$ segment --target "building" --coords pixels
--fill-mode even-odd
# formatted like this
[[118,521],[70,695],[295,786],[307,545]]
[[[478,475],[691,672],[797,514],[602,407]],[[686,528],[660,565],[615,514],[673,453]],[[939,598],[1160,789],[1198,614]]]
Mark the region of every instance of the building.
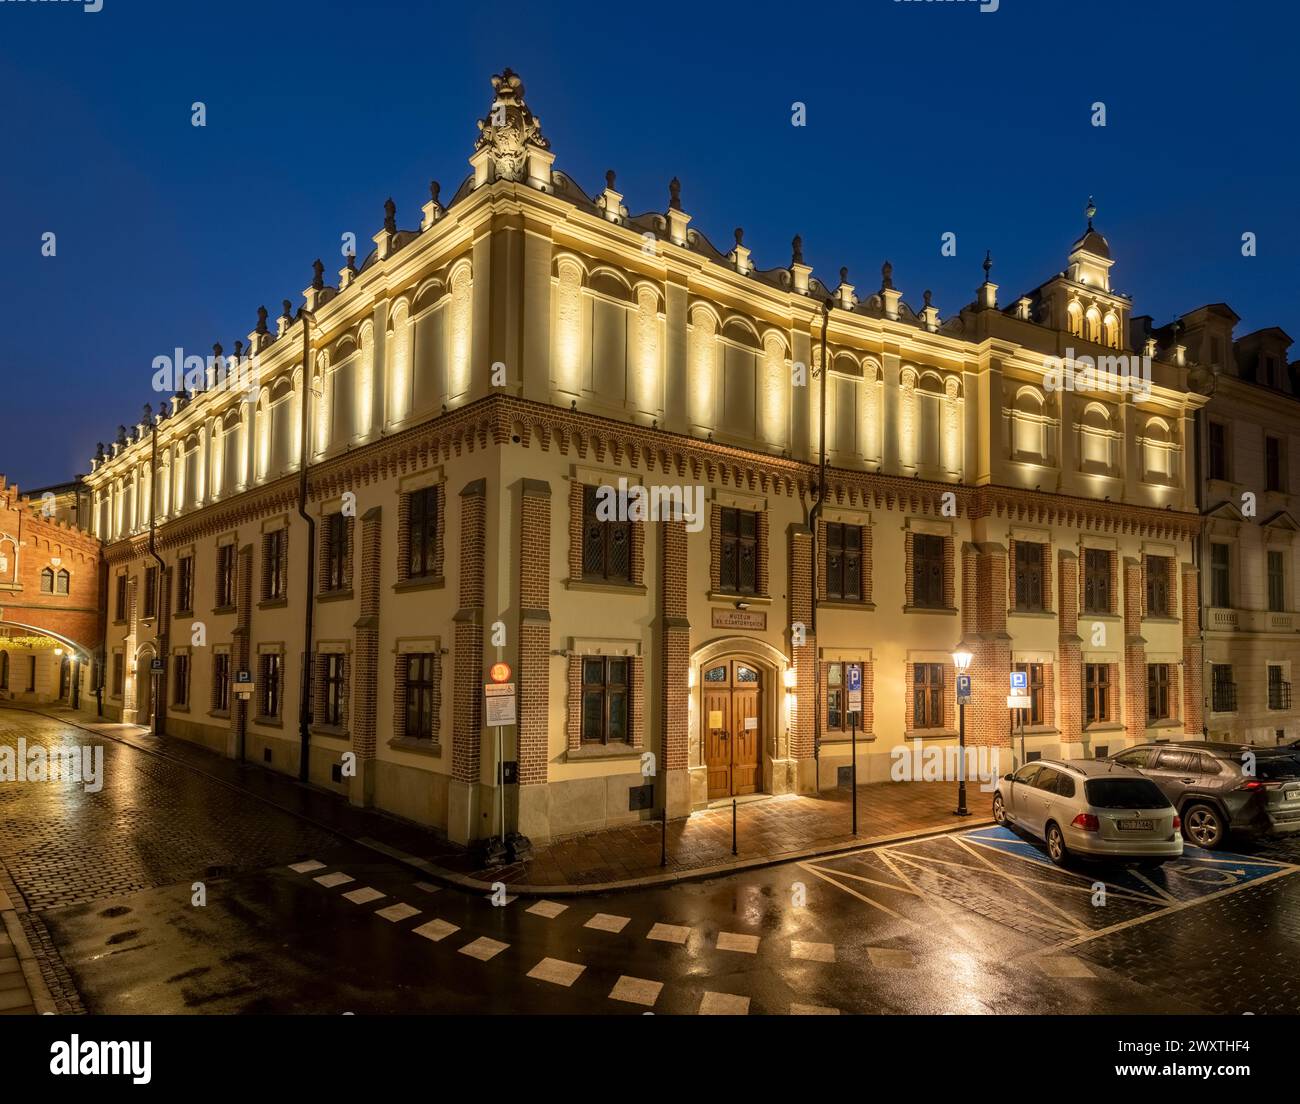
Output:
[[40,513],[43,517],[67,524],[88,533],[91,528],[91,495],[81,475],[70,481],[29,491],[25,497],[29,500],[32,509]]
[[[1111,249],[1091,222],[1069,251],[1067,269],[1003,308],[986,267],[974,301],[946,319],[929,299],[909,307],[886,262],[878,290],[821,281],[804,262],[797,237],[789,264],[760,270],[741,230],[721,248],[693,226],[676,179],[665,210],[631,215],[612,173],[594,196],[561,170],[515,74],[498,75],[466,178],[444,206],[436,183],[417,226],[400,226],[391,200],[367,258],[349,258],[331,287],[318,260],[303,300],[203,366],[163,416],[123,429],[86,476],[108,572],[109,703],[114,714],[325,786],[469,841],[515,829],[535,839],[698,809],[731,795],[805,793],[839,783],[851,757],[845,665],[863,665],[859,778],[888,778],[894,749],[957,740],[952,649],[963,640],[975,657],[966,739],[1012,752],[1006,694],[1012,666],[1028,672],[1033,703],[1023,740],[1028,754],[1095,755],[1134,741],[1201,733],[1202,667],[1195,543],[1200,527],[1191,441],[1200,397],[1171,345],[1131,349],[1132,301],[1110,289]],[[509,662],[518,691],[518,726],[485,728],[482,682],[496,660]],[[1122,366],[1146,356],[1147,387],[1125,390]],[[1087,355],[1108,361],[1105,380],[1070,373]],[[254,681],[246,702],[234,679],[243,671]],[[818,495],[822,440],[827,461],[824,497]]]
[[104,631],[100,619],[100,541],[58,517],[41,495],[26,496],[0,476],[0,702],[39,704],[61,701],[76,707],[97,685],[96,653]]
[[1205,649],[1205,728],[1209,736],[1269,745],[1300,738],[1300,703],[1292,705],[1292,672],[1300,672],[1300,614],[1296,613],[1297,541],[1300,513],[1300,385],[1287,357],[1293,339],[1276,326],[1233,339],[1238,316],[1224,303],[1206,305],[1178,319],[1177,334],[1188,363],[1197,365],[1191,383],[1210,398],[1199,415],[1200,470],[1205,527],[1199,545]]

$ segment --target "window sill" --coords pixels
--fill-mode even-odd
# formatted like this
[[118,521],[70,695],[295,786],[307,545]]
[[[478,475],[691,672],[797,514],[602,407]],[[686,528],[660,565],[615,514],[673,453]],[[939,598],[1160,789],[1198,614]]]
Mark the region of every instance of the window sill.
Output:
[[445,576],[419,576],[395,583],[392,587],[393,591],[400,593],[410,591],[441,589],[445,587]]
[[267,599],[258,603],[258,610],[264,610],[280,608],[285,608],[289,605],[287,597],[280,597],[282,598]]
[[647,592],[647,587],[642,584],[636,584],[628,582],[613,582],[601,580],[573,579],[566,579],[563,584],[567,590],[574,591],[613,594],[623,594],[644,596]]
[[[850,732],[837,730],[832,734],[823,734],[820,746],[823,751],[829,746],[852,745],[852,736]],[[860,742],[874,742],[877,738],[876,734],[859,731],[856,738]]]
[[1120,614],[1108,611],[1100,611],[1081,609],[1079,613],[1079,618],[1103,618],[1107,619],[1120,620]]
[[1181,729],[1182,725],[1181,719],[1175,718],[1166,718],[1153,722],[1148,722],[1144,729],[1149,733],[1172,729]]
[[1107,721],[1105,722],[1095,722],[1092,724],[1083,726],[1082,731],[1086,733],[1125,732],[1125,727],[1123,723]]
[[392,737],[387,743],[388,748],[398,749],[428,756],[434,758],[442,758],[442,748],[438,742],[430,740],[420,740],[404,737]]
[[[1060,730],[1053,725],[1027,725],[1023,728],[1023,734],[1028,737],[1059,735]],[[1018,726],[1013,728],[1013,735],[1018,737],[1022,731]]]
[[184,609],[179,609],[175,611],[174,617],[178,618],[193,617],[194,612],[192,608],[188,608]]
[[957,728],[926,728],[920,729],[906,730],[903,735],[905,740],[916,740],[958,738],[959,733]]
[[236,612],[236,606],[232,605],[214,607],[211,611],[213,615],[221,615],[232,614]]
[[1160,624],[1173,624],[1175,625],[1179,623],[1179,618],[1167,615],[1161,614],[1159,615],[1149,615],[1141,619],[1144,623],[1148,622]]
[[568,749],[565,756],[565,761],[572,762],[599,760],[640,759],[644,749],[633,747],[625,743],[612,743],[610,744],[592,744]]
[[338,589],[322,591],[316,595],[316,602],[321,603],[344,601],[349,601],[353,599],[354,593],[352,589]]
[[923,614],[953,616],[957,615],[959,611],[954,607],[929,607],[904,605],[902,609],[905,614]]
[[1055,611],[1047,610],[1024,610],[1013,608],[1007,610],[1008,616],[1036,619],[1056,619],[1057,615]]
[[283,719],[276,717],[254,716],[252,723],[258,725],[267,727],[284,728]]
[[230,716],[229,710],[212,710],[207,714],[210,718],[222,720],[229,720]]
[[770,596],[765,595],[734,593],[711,591],[707,593],[707,600],[712,603],[722,603],[733,605],[738,602],[743,602],[753,605],[771,605],[773,600]]
[[190,714],[190,708],[187,704],[185,705],[174,703],[169,707],[169,712],[173,713]]
[[312,736],[319,736],[346,742],[350,740],[350,733],[348,729],[341,727],[326,725],[311,725],[308,730]]
[[865,601],[824,598],[817,601],[817,609],[837,609],[873,612],[877,608],[873,602]]

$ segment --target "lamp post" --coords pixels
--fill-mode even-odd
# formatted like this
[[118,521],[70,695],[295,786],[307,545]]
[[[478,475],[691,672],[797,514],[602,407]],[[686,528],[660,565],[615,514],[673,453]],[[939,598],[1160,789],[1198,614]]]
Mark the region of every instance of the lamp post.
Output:
[[[961,817],[969,816],[966,798],[965,721],[966,695],[958,691],[959,724],[958,806],[953,815]],[[952,654],[953,664],[959,679],[966,674],[973,660],[973,655],[963,642],[958,644]]]

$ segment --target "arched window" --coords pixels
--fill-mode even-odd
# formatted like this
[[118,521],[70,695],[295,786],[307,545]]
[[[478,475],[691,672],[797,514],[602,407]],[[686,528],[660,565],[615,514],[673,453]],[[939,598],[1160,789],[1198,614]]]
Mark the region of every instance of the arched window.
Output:
[[1069,333],[1073,336],[1079,337],[1083,337],[1083,328],[1081,308],[1077,302],[1071,301],[1067,307],[1067,320]]
[[57,572],[55,583],[55,593],[61,595],[65,595],[69,594],[70,588],[70,574],[66,569],[62,569]]
[[54,592],[54,572],[52,568],[48,567],[41,570],[40,577],[40,589],[41,593],[49,594]]
[[1087,311],[1086,318],[1087,325],[1086,332],[1086,339],[1092,342],[1100,344],[1102,340],[1102,330],[1100,313],[1094,306]]
[[1104,343],[1109,348],[1116,349],[1120,348],[1118,318],[1112,313],[1107,313],[1103,321]]

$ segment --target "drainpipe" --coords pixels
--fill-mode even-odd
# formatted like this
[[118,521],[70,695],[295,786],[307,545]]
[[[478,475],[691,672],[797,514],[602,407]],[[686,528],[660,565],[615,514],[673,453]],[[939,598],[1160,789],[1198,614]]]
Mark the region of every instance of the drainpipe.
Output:
[[[824,303],[821,331],[821,356],[819,406],[819,473],[817,497],[809,513],[812,559],[811,602],[811,630],[815,641],[817,631],[819,560],[818,531],[825,493],[826,471],[826,400],[828,381],[827,336],[829,313],[833,306],[833,299],[829,298]],[[821,693],[819,657],[814,653],[813,659],[814,757],[816,790],[820,793]]]
[[1215,369],[1212,373],[1212,384],[1207,396],[1207,403],[1195,412],[1193,425],[1194,433],[1195,503],[1202,525],[1193,544],[1193,564],[1197,569],[1198,593],[1197,616],[1202,658],[1202,734],[1204,739],[1208,739],[1208,714],[1212,700],[1212,680],[1206,676],[1213,670],[1206,656],[1205,620],[1204,613],[1206,606],[1206,583],[1203,577],[1203,517],[1206,504],[1205,485],[1208,478],[1208,471],[1203,470],[1203,445],[1204,423],[1208,418],[1209,400],[1216,393],[1219,375]]
[[[156,654],[166,668],[167,644],[166,634],[157,632],[157,628],[163,623],[163,597],[165,593],[165,562],[156,550],[155,537],[156,525],[157,455],[157,421],[149,404],[145,404],[144,411],[151,430],[151,454],[149,500],[150,508],[148,550],[157,565],[157,575],[155,589],[155,634]],[[163,675],[151,676],[153,683],[153,701],[154,717],[153,736],[165,735],[166,702],[165,695],[159,693],[164,683]]]
[[303,354],[300,433],[300,459],[298,513],[305,523],[307,532],[305,595],[306,599],[304,622],[304,656],[300,690],[299,717],[300,759],[298,776],[300,783],[309,781],[310,734],[309,729],[314,605],[315,597],[315,521],[307,511],[309,442],[310,368],[312,350],[310,326],[315,324],[314,312],[304,307],[298,312],[303,328],[302,336]]

